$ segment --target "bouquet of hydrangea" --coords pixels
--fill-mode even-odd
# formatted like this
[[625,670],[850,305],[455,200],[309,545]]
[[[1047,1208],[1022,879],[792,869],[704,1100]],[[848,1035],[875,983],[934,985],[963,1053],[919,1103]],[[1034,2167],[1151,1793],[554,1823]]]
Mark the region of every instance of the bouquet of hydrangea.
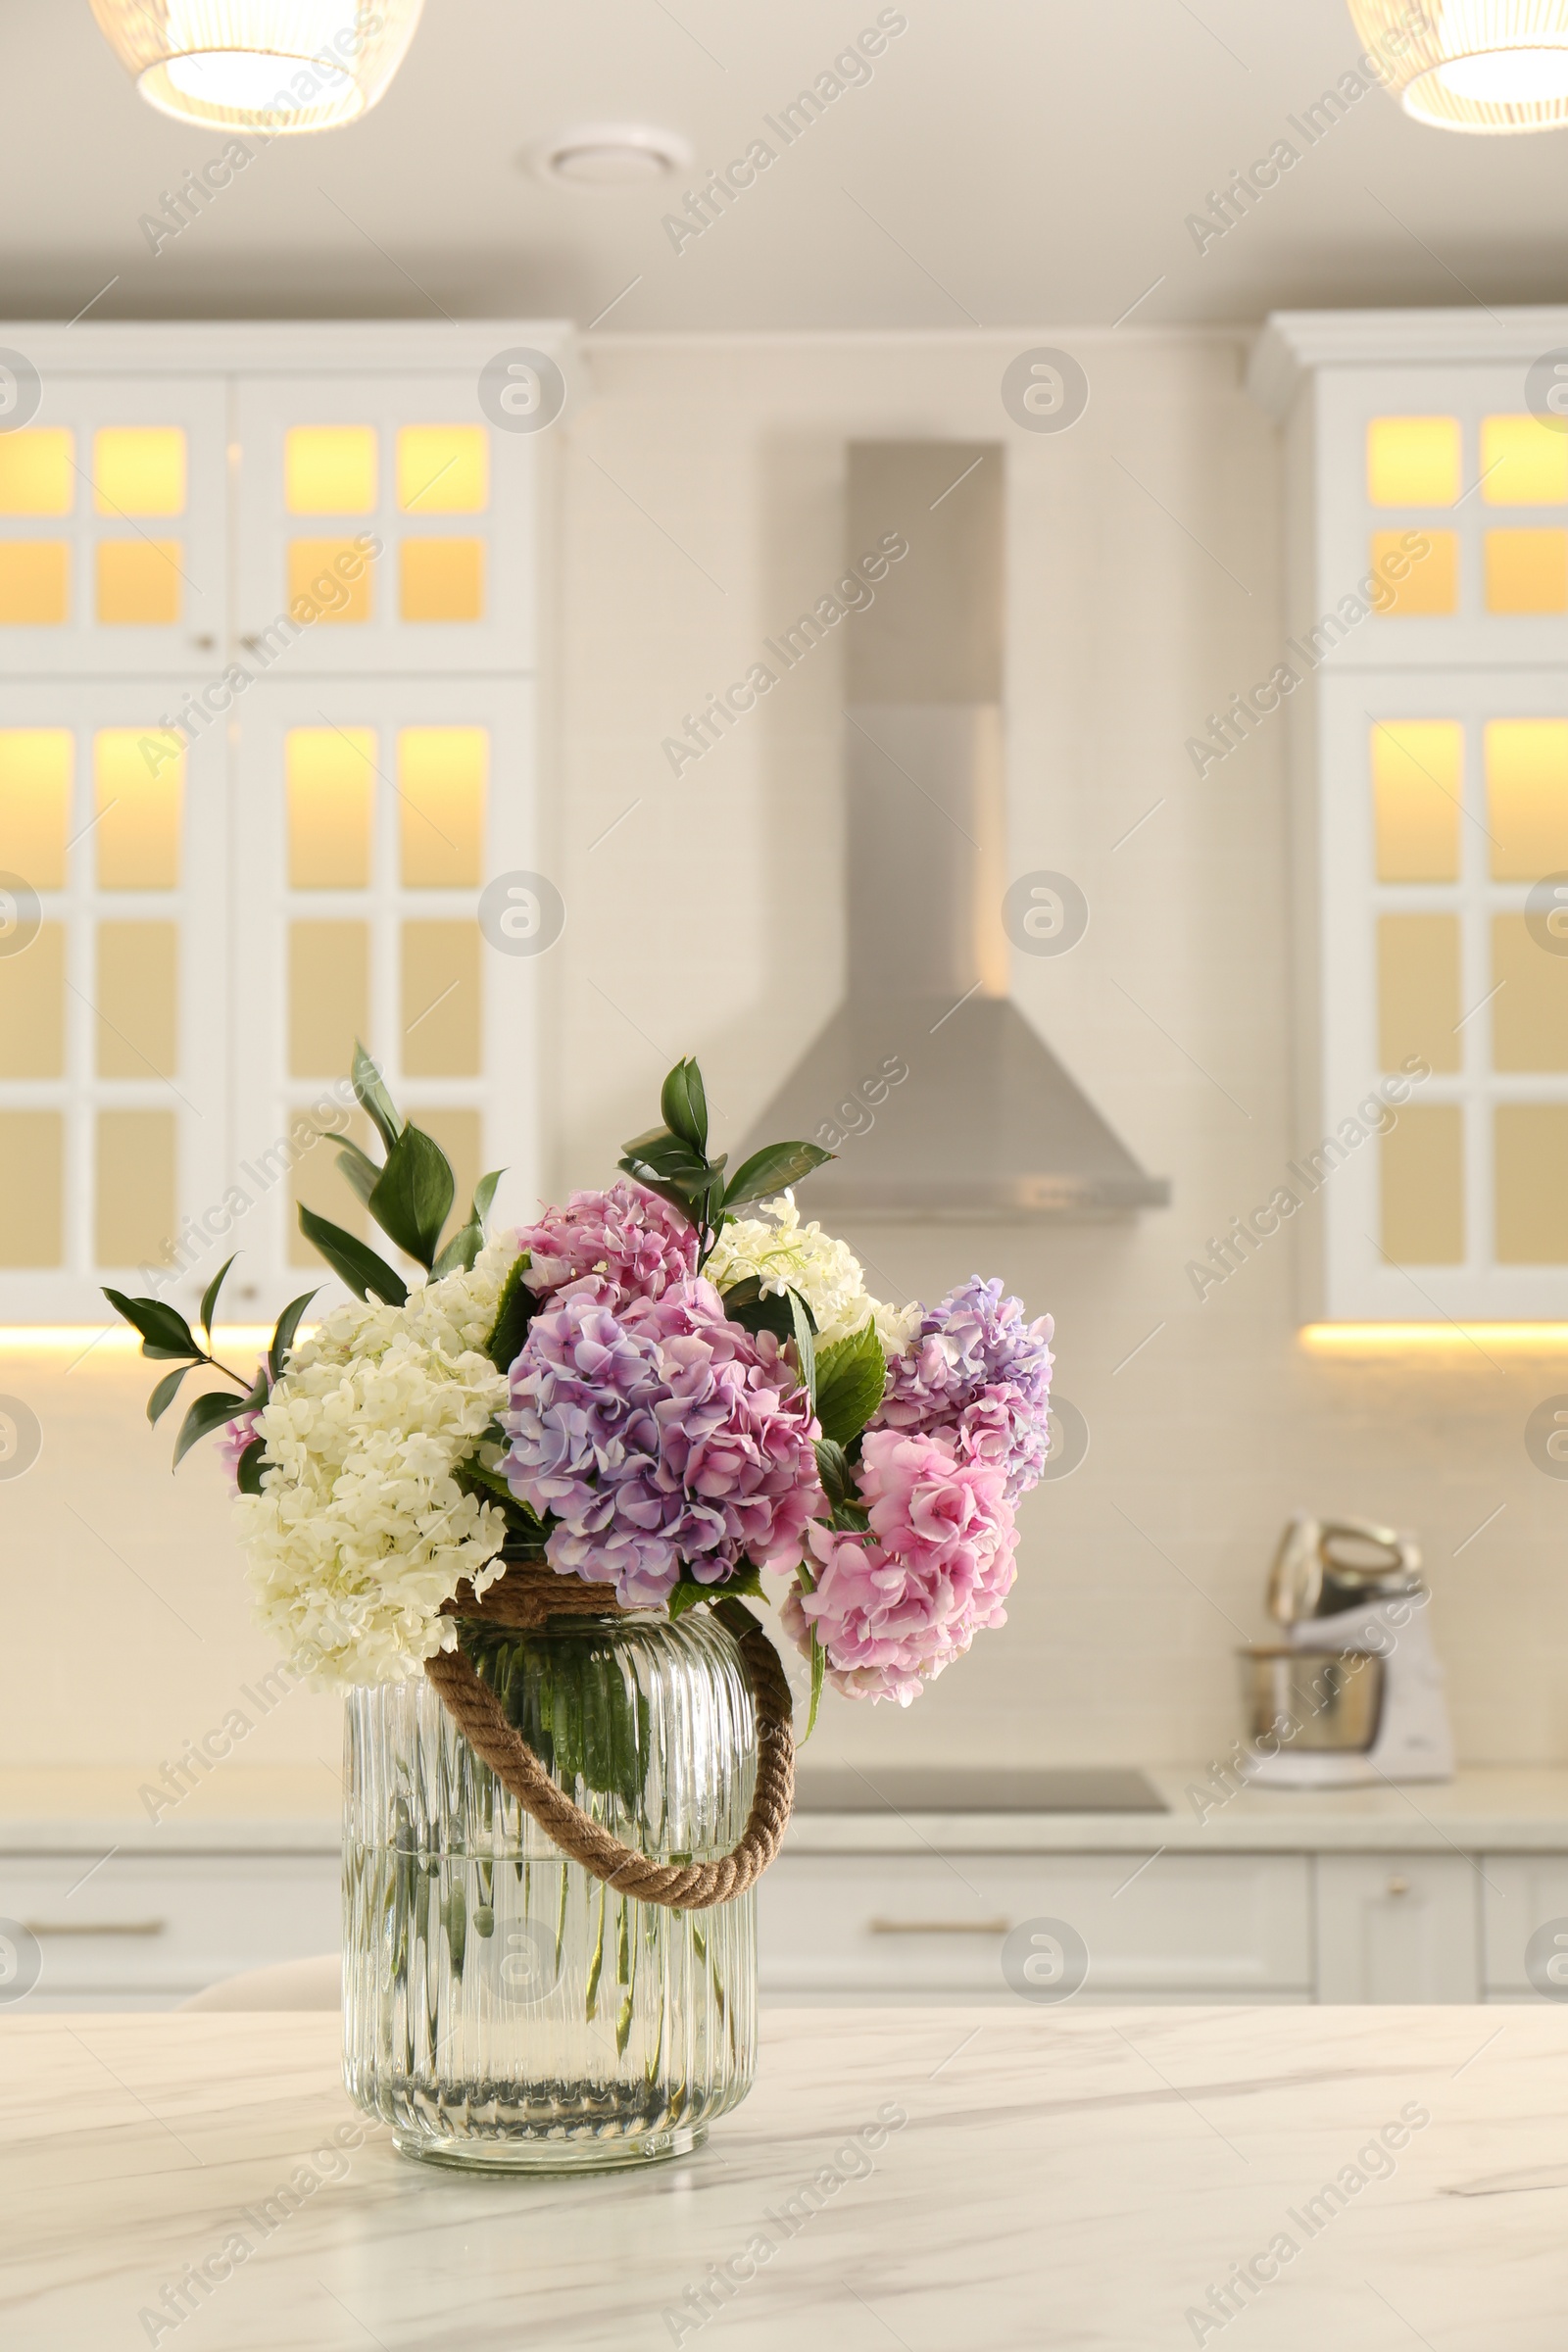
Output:
[[166,1301],[106,1293],[154,1357],[171,1363],[147,1408],[156,1423],[191,1371],[217,1370],[236,1385],[200,1394],[187,1411],[174,1456],[220,1430],[261,1620],[320,1688],[404,1678],[456,1642],[459,1586],[481,1594],[516,1560],[608,1588],[622,1606],[670,1611],[739,1593],[766,1599],[763,1575],[780,1578],[780,1621],[810,1664],[812,1716],[824,1675],[845,1694],[908,1702],[986,1628],[1000,1625],[1014,1573],[1014,1507],[1046,1461],[1052,1326],[977,1276],[929,1308],[878,1302],[849,1248],[802,1220],[791,1190],[831,1154],[804,1142],[768,1146],[730,1174],[723,1154],[710,1158],[704,1083],[694,1060],[677,1064],[662,1090],[662,1124],[627,1143],[611,1189],[580,1193],[514,1234],[486,1232],[498,1175],[486,1177],[449,1240],[455,1179],[434,1139],[402,1119],[362,1049],[354,1087],[381,1141],[381,1158],[345,1143],[338,1163],[387,1239],[422,1278],[412,1283],[358,1237],[301,1206],[301,1227],[353,1296],[301,1333],[312,1293],[286,1308],[252,1383],[216,1360],[210,1336],[226,1264],[205,1294],[198,1336]]

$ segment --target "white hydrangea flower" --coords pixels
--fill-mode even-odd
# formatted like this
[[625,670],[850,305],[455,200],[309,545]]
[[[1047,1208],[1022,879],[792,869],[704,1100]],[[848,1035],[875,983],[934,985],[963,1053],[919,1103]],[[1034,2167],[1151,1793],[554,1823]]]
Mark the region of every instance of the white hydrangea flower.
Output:
[[502,1512],[461,1492],[454,1475],[507,1396],[507,1382],[482,1351],[517,1244],[512,1239],[486,1247],[472,1267],[416,1289],[402,1307],[363,1301],[338,1305],[296,1349],[258,1420],[269,1452],[261,1495],[237,1498],[259,1619],[318,1689],[407,1678],[454,1639],[453,1623],[439,1613],[465,1577],[481,1591],[501,1573]]
[[818,1223],[802,1224],[792,1190],[763,1205],[761,1218],[742,1219],[726,1226],[704,1268],[705,1277],[721,1290],[754,1275],[765,1293],[779,1295],[792,1287],[808,1302],[817,1325],[817,1345],[826,1347],[860,1329],[872,1318],[885,1352],[901,1352],[919,1327],[920,1306],[898,1310],[876,1299],[866,1291],[861,1264],[843,1241],[825,1234]]

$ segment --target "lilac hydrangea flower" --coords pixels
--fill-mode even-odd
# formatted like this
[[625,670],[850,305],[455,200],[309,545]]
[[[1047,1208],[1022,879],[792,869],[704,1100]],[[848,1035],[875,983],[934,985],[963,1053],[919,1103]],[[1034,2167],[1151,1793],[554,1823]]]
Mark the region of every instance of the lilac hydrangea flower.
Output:
[[1053,1322],[1049,1315],[1026,1324],[1021,1300],[1004,1294],[1003,1282],[974,1276],[923,1313],[919,1331],[906,1351],[890,1357],[886,1390],[872,1425],[913,1434],[941,1429],[952,1432],[960,1459],[997,1465],[1004,1471],[1006,1499],[1010,1504],[1039,1480],[1048,1452]]
[[802,1559],[809,1520],[823,1505],[813,1448],[818,1430],[808,1399],[771,1334],[753,1335],[726,1319],[718,1294],[704,1280],[677,1282],[659,1296],[623,1300],[607,1281],[590,1277],[566,1286],[535,1320],[511,1376],[511,1408],[499,1417],[512,1442],[500,1467],[514,1494],[553,1519],[545,1552],[556,1572],[614,1586],[624,1605],[657,1605],[667,1596],[685,1562],[701,1584],[721,1584],[747,1559],[760,1567],[792,1568]]
[[600,1276],[621,1299],[661,1297],[673,1285],[696,1275],[698,1239],[692,1227],[662,1198],[623,1179],[607,1191],[575,1191],[564,1208],[550,1208],[539,1222],[518,1231],[517,1242],[530,1257],[526,1286],[536,1297],[547,1298],[586,1276]]

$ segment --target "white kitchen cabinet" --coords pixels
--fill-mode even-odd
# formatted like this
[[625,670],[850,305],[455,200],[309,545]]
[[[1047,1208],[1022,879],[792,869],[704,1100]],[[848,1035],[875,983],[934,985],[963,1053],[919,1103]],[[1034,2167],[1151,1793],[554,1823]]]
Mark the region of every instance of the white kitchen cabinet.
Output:
[[401,367],[349,373],[248,376],[236,386],[235,422],[239,492],[237,632],[243,653],[254,654],[265,634],[330,568],[342,550],[364,539],[377,551],[347,598],[336,598],[290,649],[290,669],[307,674],[531,672],[536,665],[535,520],[539,449],[537,435],[493,429],[476,397],[477,369],[441,366],[439,338],[431,338]]
[[21,872],[36,891],[37,931],[24,951],[0,958],[0,1200],[7,1321],[71,1322],[85,1309],[101,1280],[140,1290],[137,1268],[177,1233],[181,1203],[221,1200],[230,1178],[224,1096],[229,808],[222,739],[181,743],[159,725],[169,695],[157,679],[9,682],[0,726],[0,866]]
[[1014,1998],[1002,1972],[1002,1946],[1009,1932],[1035,1921],[1064,1922],[1088,1947],[1088,1972],[1081,1997],[1243,2000],[1280,1994],[1310,1998],[1309,1863],[1300,1855],[1242,1856],[1160,1855],[1142,1869],[1137,1857],[1103,1854],[804,1855],[784,1852],[758,1889],[761,1993],[767,1998]]
[[0,1915],[38,1948],[41,1966],[35,1986],[26,1996],[27,2009],[166,2007],[218,1981],[252,1968],[338,1949],[341,1944],[341,1868],[337,1854],[184,1854],[167,1857],[115,1852],[95,1870],[77,1854],[0,1856]]
[[1298,1146],[1287,1173],[1310,1320],[1550,1320],[1568,1313],[1568,1007],[1554,886],[1568,868],[1568,688],[1561,663],[1568,600],[1568,439],[1543,411],[1534,363],[1568,341],[1568,312],[1519,309],[1502,318],[1474,311],[1288,314],[1271,319],[1254,351],[1250,382],[1286,424],[1288,619],[1270,673],[1238,694],[1190,756],[1208,777],[1259,734],[1289,729],[1298,960]]
[[[297,1199],[341,1224],[360,1218],[328,1145],[312,1148],[293,1169],[280,1169],[277,1144],[302,1116],[313,1126],[347,1069],[356,1035],[370,1040],[398,1106],[441,1144],[453,1165],[463,1207],[484,1170],[504,1166],[525,1188],[537,1150],[539,994],[547,979],[542,957],[496,953],[473,920],[480,887],[488,876],[527,872],[535,864],[535,688],[529,679],[372,676],[270,682],[250,697],[236,753],[236,865],[246,878],[233,912],[238,968],[247,976],[234,1015],[235,1057],[247,1080],[236,1103],[236,1162],[248,1200],[223,1247],[244,1249],[242,1288],[260,1293],[256,1320],[271,1316],[320,1263],[298,1230]],[[330,809],[330,823],[314,824],[311,806]]]
[[1558,1949],[1568,1955],[1568,1857],[1553,1855],[1488,1855],[1484,1858],[1483,1908],[1483,1957],[1488,1999],[1538,2000],[1547,1997],[1530,1980],[1526,1965],[1527,1947],[1539,1931],[1550,1931],[1542,1940],[1551,1948],[1543,1955],[1548,1964]]
[[171,368],[149,376],[73,368],[64,343],[60,367],[46,366],[35,336],[28,343],[45,376],[40,409],[28,425],[0,434],[0,677],[192,679],[222,665],[229,633],[226,405],[222,379]]
[[[11,1323],[100,1321],[100,1285],[160,1290],[189,1313],[222,1257],[245,1252],[224,1303],[250,1323],[269,1319],[318,1263],[299,1240],[296,1199],[351,1226],[365,1222],[315,1135],[339,1102],[355,1036],[362,1037],[452,1157],[464,1190],[482,1169],[508,1168],[497,1214],[519,1213],[538,1193],[537,1012],[542,961],[565,915],[543,867],[538,811],[540,640],[555,401],[493,400],[480,377],[496,357],[529,348],[560,392],[571,337],[558,325],[87,323],[5,329],[40,382],[40,407],[0,440],[0,890],[36,936],[0,961],[0,1274]],[[481,893],[495,885],[498,919],[480,927]]]
[[1453,1854],[1321,1854],[1316,1861],[1316,1998],[1325,2003],[1471,2002],[1480,1997],[1479,1875],[1477,1861]]

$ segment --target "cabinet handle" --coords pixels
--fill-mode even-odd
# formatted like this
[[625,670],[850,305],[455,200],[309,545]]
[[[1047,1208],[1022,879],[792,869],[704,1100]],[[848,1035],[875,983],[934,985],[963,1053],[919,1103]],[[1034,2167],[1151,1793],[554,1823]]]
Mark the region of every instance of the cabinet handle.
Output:
[[29,1920],[22,1923],[24,1933],[38,1938],[60,1936],[155,1936],[167,1932],[168,1920],[157,1918],[122,1922],[103,1921],[61,1922],[45,1920]]
[[887,1936],[975,1935],[991,1936],[1006,1936],[1011,1924],[1005,1917],[972,1922],[946,1920],[898,1920],[874,1917],[867,1923],[869,1934]]
[[1403,1876],[1396,1875],[1388,1879],[1387,1891],[1391,1896],[1402,1896],[1410,1892],[1410,1881]]

